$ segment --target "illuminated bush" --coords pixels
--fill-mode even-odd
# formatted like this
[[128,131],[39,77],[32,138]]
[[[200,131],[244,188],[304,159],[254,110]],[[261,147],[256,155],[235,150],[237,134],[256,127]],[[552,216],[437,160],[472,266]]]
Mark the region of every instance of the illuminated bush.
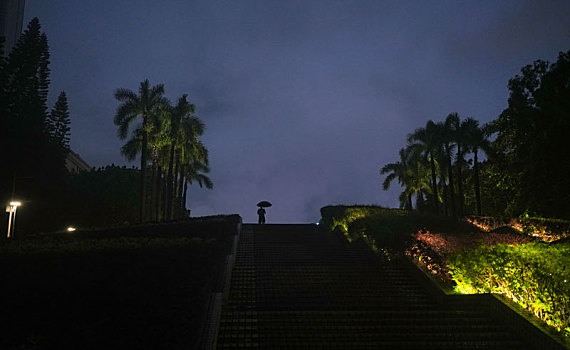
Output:
[[364,239],[375,248],[387,248],[404,250],[403,244],[410,240],[410,235],[421,230],[431,230],[439,232],[450,232],[459,233],[478,231],[477,227],[463,221],[459,221],[449,217],[440,216],[399,209],[390,209],[377,206],[328,206],[321,209],[323,227],[332,230],[340,228],[345,234],[349,240]]
[[[392,211],[392,209],[388,209],[377,206],[369,206],[359,205],[347,206],[339,205],[337,206],[328,206],[321,208],[322,225],[328,230],[333,231],[339,227],[344,233],[348,232],[349,225],[356,220],[362,218],[377,215],[387,211]],[[398,209],[393,210],[398,212]]]
[[487,231],[495,229],[499,227],[510,227],[531,236],[540,238],[545,241],[553,241],[570,236],[570,221],[566,220],[552,219],[548,218],[532,217],[526,215],[519,218],[486,217],[472,216],[467,217],[467,220],[471,223]]
[[502,244],[491,247],[484,246],[457,254],[450,257],[449,271],[457,284],[456,291],[463,293],[502,293],[520,305],[533,313],[548,324],[562,330],[566,335],[570,335],[570,242],[565,242],[549,244],[543,243],[531,243],[523,245],[510,245]]

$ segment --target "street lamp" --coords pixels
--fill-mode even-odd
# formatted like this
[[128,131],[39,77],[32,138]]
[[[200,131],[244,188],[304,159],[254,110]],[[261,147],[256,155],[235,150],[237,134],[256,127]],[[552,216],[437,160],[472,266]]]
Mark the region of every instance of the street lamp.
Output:
[[17,207],[21,205],[21,202],[15,201],[11,201],[7,207],[6,208],[6,212],[10,213],[9,214],[7,237],[9,238],[14,235],[15,225],[15,220]]

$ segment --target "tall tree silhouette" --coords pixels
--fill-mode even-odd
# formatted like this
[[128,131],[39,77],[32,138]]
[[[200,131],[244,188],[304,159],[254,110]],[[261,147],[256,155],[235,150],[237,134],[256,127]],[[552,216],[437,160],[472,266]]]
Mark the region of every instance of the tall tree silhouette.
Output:
[[453,120],[455,131],[456,129],[455,137],[455,141],[457,146],[456,155],[457,182],[458,192],[458,214],[462,217],[465,213],[465,197],[463,185],[464,180],[463,177],[463,170],[466,165],[465,156],[468,151],[467,137],[468,129],[467,131],[468,126],[465,121],[461,121],[461,123],[459,119]]
[[[53,198],[61,194],[65,178],[64,152],[51,138],[47,109],[47,98],[50,80],[49,59],[50,55],[47,37],[41,30],[40,20],[33,18],[7,57],[0,60],[0,147],[2,163],[2,171],[0,175],[0,200],[6,200],[12,196],[13,188],[17,197],[25,200],[26,210],[21,214],[29,217],[18,228],[33,231],[40,229],[49,229],[56,225],[57,217],[56,213],[59,203],[53,204]],[[24,181],[25,178],[33,178],[33,181]]]
[[183,171],[181,174],[181,179],[183,186],[179,186],[182,192],[179,199],[180,201],[179,216],[183,215],[183,213],[186,209],[187,196],[188,188],[188,184],[193,184],[195,181],[201,188],[205,186],[208,190],[213,188],[213,183],[207,175],[210,171],[208,166],[202,161],[195,161],[183,167]]
[[452,163],[453,153],[453,149],[457,147],[457,135],[459,131],[458,127],[460,123],[458,113],[452,113],[447,116],[445,121],[443,124],[443,135],[442,139],[445,155],[445,162],[448,176],[449,186],[449,201],[451,212],[451,216],[456,217],[455,196],[455,189]]
[[392,182],[397,179],[399,184],[404,188],[403,194],[404,202],[400,201],[400,207],[408,209],[412,209],[411,174],[411,164],[409,164],[409,157],[410,149],[402,148],[399,152],[399,160],[395,162],[384,165],[380,170],[380,175],[386,175],[382,185],[384,190],[388,190]]
[[146,174],[148,151],[148,137],[150,132],[152,132],[152,124],[149,119],[156,117],[160,110],[167,102],[163,96],[164,92],[164,88],[162,84],[151,86],[148,79],[140,83],[138,94],[128,89],[120,88],[115,91],[115,98],[121,103],[118,107],[114,118],[114,122],[118,127],[118,135],[120,139],[124,139],[128,136],[129,126],[139,119],[142,119],[140,125],[136,128],[140,130],[141,146],[140,150],[141,154],[140,171],[141,171],[140,208],[140,222],[145,221],[146,180],[145,182]]
[[432,198],[432,203],[435,213],[439,213],[439,199],[436,170],[436,159],[441,150],[440,149],[441,144],[440,141],[440,131],[436,124],[430,120],[426,124],[426,128],[417,128],[412,134],[408,135],[408,141],[409,147],[416,148],[429,160],[430,165],[432,182],[431,186],[433,191]]
[[65,150],[69,150],[69,144],[71,131],[70,122],[71,124],[67,98],[65,92],[62,90],[50,114],[50,131],[53,142]]
[[207,184],[212,183],[205,174],[209,172],[208,164],[209,162],[208,151],[200,140],[200,136],[202,136],[205,130],[205,125],[199,118],[193,115],[186,115],[181,119],[177,148],[174,173],[178,176],[178,190],[175,192],[179,193],[176,203],[182,203],[178,204],[177,215],[182,215],[181,211],[185,208],[187,187],[187,184],[195,180],[203,179],[205,182],[199,181],[200,187],[204,183],[207,188],[213,188]]
[[479,122],[472,118],[467,118],[464,123],[465,131],[465,136],[469,150],[473,153],[473,165],[474,187],[477,209],[477,215],[482,215],[480,186],[479,173],[479,162],[478,157],[480,149],[487,153],[490,151],[490,144],[488,139],[485,135],[483,129],[479,127]]
[[[195,110],[194,105],[189,103],[187,100],[187,95],[185,94],[179,98],[176,105],[170,108],[169,119],[169,130],[168,132],[170,141],[169,154],[167,177],[166,211],[166,219],[172,219],[172,215],[175,193],[175,170],[178,171],[175,167],[175,151],[179,147],[178,143],[181,141],[184,142],[185,133],[182,131],[181,125],[184,118],[188,118]],[[177,165],[176,168],[180,167],[176,161]]]

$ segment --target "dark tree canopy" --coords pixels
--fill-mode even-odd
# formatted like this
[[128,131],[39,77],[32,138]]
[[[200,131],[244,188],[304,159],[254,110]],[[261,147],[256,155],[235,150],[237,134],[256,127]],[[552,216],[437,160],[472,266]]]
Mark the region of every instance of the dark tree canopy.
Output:
[[385,165],[380,173],[387,176],[384,181],[385,190],[395,178],[404,189],[400,197],[401,207],[411,208],[412,196],[416,196],[416,209],[425,211],[424,198],[432,203],[431,212],[449,215],[466,215],[517,216],[527,214],[558,218],[570,218],[570,147],[568,141],[570,134],[570,51],[560,54],[555,64],[539,60],[522,68],[521,73],[510,80],[508,86],[510,93],[507,108],[491,123],[482,126],[475,118],[469,117],[462,121],[457,113],[449,114],[444,123],[428,121],[425,126],[408,135],[408,146],[400,151],[400,161]]
[[552,64],[539,60],[522,68],[521,74],[511,79],[508,84],[510,92],[508,106],[495,121],[491,123],[489,130],[497,135],[492,147],[496,150],[495,170],[504,174],[499,186],[512,192],[513,198],[509,205],[509,213],[516,214],[526,211],[546,216],[565,218],[570,217],[570,147],[568,141],[570,133],[570,51],[564,53],[560,53],[556,62]]

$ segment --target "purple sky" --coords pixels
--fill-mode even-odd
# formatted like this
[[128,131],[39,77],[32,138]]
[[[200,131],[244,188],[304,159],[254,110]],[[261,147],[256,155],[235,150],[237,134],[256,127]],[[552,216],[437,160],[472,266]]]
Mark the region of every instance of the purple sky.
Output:
[[320,218],[319,207],[330,204],[377,204],[397,208],[400,189],[396,182],[389,192],[381,189],[380,167],[398,159],[398,149],[404,146],[406,135],[430,119],[439,121],[452,112],[488,123],[506,107],[508,79],[519,73],[521,67],[537,59],[555,61],[558,52],[570,49],[570,1],[542,1],[234,1],[105,0],[93,1],[57,0],[26,0],[25,23],[37,15],[48,38],[51,51],[50,106],[61,90],[67,91],[72,119],[71,147],[91,165],[129,164],[119,153],[123,141],[118,139],[112,119],[118,104],[112,94],[118,86],[135,90],[146,77],[154,84],[163,83],[171,101],[186,92],[207,127],[203,140],[209,150],[214,190],[190,187],[188,204],[194,216],[238,212],[246,222],[257,221],[255,203],[267,199],[275,205],[266,211],[268,223],[313,222]]

